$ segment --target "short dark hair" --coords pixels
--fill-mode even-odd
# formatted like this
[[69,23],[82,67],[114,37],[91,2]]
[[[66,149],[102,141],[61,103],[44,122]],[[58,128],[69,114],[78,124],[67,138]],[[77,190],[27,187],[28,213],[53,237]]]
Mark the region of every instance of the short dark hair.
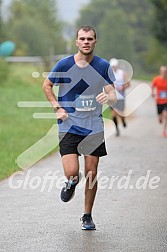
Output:
[[80,30],[84,30],[85,32],[92,31],[94,32],[94,36],[96,40],[96,31],[95,30],[92,26],[84,25],[80,27],[79,27],[76,32],[76,38],[78,38],[78,33]]

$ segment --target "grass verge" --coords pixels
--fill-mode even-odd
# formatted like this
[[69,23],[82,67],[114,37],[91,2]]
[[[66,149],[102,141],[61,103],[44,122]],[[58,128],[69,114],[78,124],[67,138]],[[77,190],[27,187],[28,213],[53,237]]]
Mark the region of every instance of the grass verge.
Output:
[[52,108],[20,108],[16,105],[20,101],[46,101],[42,88],[42,84],[44,80],[42,77],[35,79],[32,76],[32,72],[39,71],[34,66],[27,64],[22,65],[18,64],[14,64],[10,66],[10,73],[9,78],[5,81],[1,80],[0,87],[0,114],[1,116],[0,125],[0,180],[1,180],[9,176],[14,172],[20,169],[15,161],[19,155],[41,138],[44,136],[55,122],[53,119],[34,119],[32,116],[34,112],[52,112]]

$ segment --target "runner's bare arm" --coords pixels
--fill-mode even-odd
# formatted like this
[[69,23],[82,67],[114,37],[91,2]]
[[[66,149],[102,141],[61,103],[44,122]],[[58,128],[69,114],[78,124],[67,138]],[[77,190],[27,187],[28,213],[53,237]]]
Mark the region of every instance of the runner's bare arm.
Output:
[[46,78],[43,84],[43,90],[48,100],[51,104],[53,108],[56,113],[56,115],[57,119],[61,119],[64,120],[68,118],[68,114],[67,114],[66,110],[65,110],[62,108],[61,107],[57,100],[55,95],[53,91],[53,86],[54,84],[47,78]]
[[47,78],[46,78],[43,84],[43,90],[48,100],[51,104],[54,110],[57,106],[58,108],[60,105],[57,100],[55,95],[53,91],[53,86],[54,84]]

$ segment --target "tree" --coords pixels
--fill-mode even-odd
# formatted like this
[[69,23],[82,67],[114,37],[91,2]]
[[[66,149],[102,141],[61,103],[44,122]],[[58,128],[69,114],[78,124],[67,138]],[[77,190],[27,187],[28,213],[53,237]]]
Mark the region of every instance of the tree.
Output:
[[4,35],[4,37],[14,41],[17,47],[16,54],[23,55],[28,55],[32,56],[36,55],[45,57],[49,56],[51,48],[55,54],[64,53],[65,49],[65,42],[63,38],[61,30],[62,26],[61,22],[57,18],[56,14],[57,10],[54,0],[45,0],[41,1],[37,0],[24,0],[20,1],[16,0],[13,0],[11,4],[10,11],[10,15],[9,19],[5,23],[6,28],[6,32]]
[[[133,57],[134,48],[133,47],[133,41],[131,41],[131,36],[130,34],[131,32],[127,22],[127,19],[122,10],[114,10],[111,15],[110,11],[107,12],[102,22],[99,26],[99,44],[97,48],[98,53],[104,55],[102,56],[109,60],[112,56],[113,57],[124,59],[128,61],[131,61]],[[117,20],[116,22],[114,21]]]
[[154,9],[154,14],[153,25],[152,29],[153,33],[160,43],[162,43],[166,48],[167,44],[167,0],[151,0],[155,8]]
[[150,41],[150,48],[147,54],[146,61],[146,65],[150,67],[148,68],[152,71],[150,72],[157,72],[157,71],[161,65],[167,65],[166,48],[166,47],[161,44],[157,39],[153,38]]
[[[98,38],[103,41],[103,46],[99,44],[100,48],[99,54],[104,55],[110,55],[111,51],[111,46],[110,41],[113,41],[117,49],[116,49],[118,54],[121,55],[120,58],[126,57],[130,57],[134,66],[145,69],[145,55],[149,47],[149,43],[151,35],[150,26],[150,22],[152,14],[153,9],[152,5],[150,1],[140,0],[141,1],[135,0],[131,1],[131,0],[91,0],[89,4],[81,9],[79,18],[76,23],[77,27],[78,26],[85,24],[94,26],[97,30]],[[112,35],[108,34],[111,29],[109,28],[112,27]],[[125,45],[124,47],[123,39],[125,39]],[[115,13],[117,10],[117,14]]]

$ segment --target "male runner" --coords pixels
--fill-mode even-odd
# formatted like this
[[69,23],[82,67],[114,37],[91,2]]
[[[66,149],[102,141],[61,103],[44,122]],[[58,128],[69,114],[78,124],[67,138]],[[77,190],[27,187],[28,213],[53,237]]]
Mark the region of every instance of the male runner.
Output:
[[[157,106],[157,111],[160,124],[161,123],[163,123],[163,131],[162,133],[163,137],[167,137],[167,66],[161,66],[160,69],[160,75],[157,76],[153,79],[152,84],[152,96],[155,97],[156,102]],[[154,93],[154,89],[156,89],[156,96]]]
[[[96,228],[91,215],[94,201],[97,189],[97,182],[96,178],[98,165],[99,161],[99,157],[103,156],[107,154],[104,139],[104,130],[102,116],[102,105],[106,103],[106,104],[110,105],[116,101],[116,97],[113,82],[115,79],[111,68],[107,61],[97,56],[95,56],[93,52],[96,45],[96,32],[93,27],[87,26],[82,26],[77,30],[76,37],[76,45],[78,49],[77,53],[61,60],[58,62],[44,82],[43,87],[46,96],[51,103],[58,119],[59,128],[60,152],[65,175],[68,180],[61,191],[61,201],[68,202],[74,195],[76,186],[80,180],[79,171],[79,155],[83,154],[84,156],[86,184],[85,187],[85,201],[84,214],[82,218],[82,229],[87,230],[92,230]],[[59,85],[59,90],[58,99],[54,96],[53,87],[55,85]],[[94,185],[90,188],[90,180],[95,181]]]

